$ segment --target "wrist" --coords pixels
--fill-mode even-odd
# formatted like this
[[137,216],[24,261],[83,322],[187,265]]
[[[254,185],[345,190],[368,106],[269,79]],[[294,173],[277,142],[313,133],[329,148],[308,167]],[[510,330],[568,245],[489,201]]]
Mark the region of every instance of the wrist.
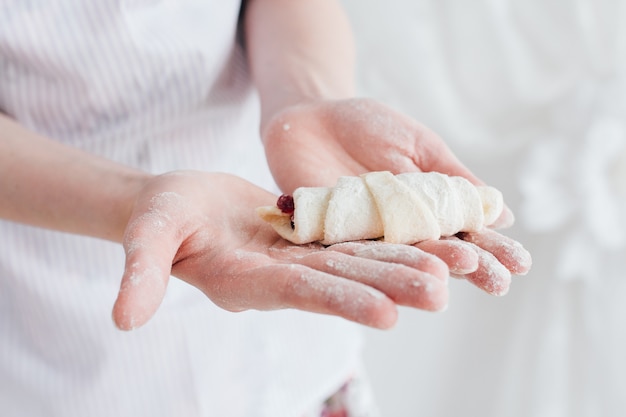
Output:
[[137,194],[151,176],[144,172],[121,165],[49,139],[23,127],[12,119],[0,115],[0,218],[33,226],[117,241],[121,240]]
[[244,22],[246,49],[254,82],[259,91],[261,102],[262,131],[268,120],[285,108],[312,101],[346,99],[354,96],[355,46],[348,18],[337,0],[305,0],[301,1],[281,0],[255,0],[248,3]]
[[271,120],[277,115],[289,108],[306,104],[310,104],[327,101],[334,101],[351,98],[355,97],[355,90],[354,83],[351,77],[343,77],[341,82],[331,82],[322,80],[320,77],[314,75],[306,76],[300,75],[299,78],[283,84],[272,90],[271,94],[263,94],[261,91],[261,116],[260,131],[263,132]]
[[124,235],[137,202],[137,198],[155,176],[141,171],[129,170],[126,172],[118,173],[115,180],[108,189],[112,192],[103,191],[103,196],[111,202],[105,212],[99,214],[106,220],[101,223],[107,227],[92,230],[90,234],[100,238],[117,242],[122,242]]

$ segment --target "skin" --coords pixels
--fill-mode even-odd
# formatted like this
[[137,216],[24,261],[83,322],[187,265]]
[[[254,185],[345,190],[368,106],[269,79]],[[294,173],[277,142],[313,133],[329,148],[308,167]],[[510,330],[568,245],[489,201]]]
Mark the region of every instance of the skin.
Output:
[[[251,309],[267,310],[293,308],[334,315],[375,327],[386,328],[396,321],[396,303],[426,310],[440,310],[447,304],[447,266],[436,257],[421,253],[406,257],[409,247],[397,254],[387,247],[377,258],[360,256],[347,250],[324,249],[321,245],[294,246],[278,237],[272,229],[253,214],[254,207],[274,201],[275,196],[232,175],[191,172],[178,172],[156,177],[139,196],[125,233],[124,244],[128,256],[120,294],[114,309],[114,319],[123,328],[133,328],[147,321],[157,308],[164,294],[169,273],[197,287],[219,306],[233,312]],[[364,301],[351,304],[348,299]]]
[[[376,328],[390,328],[397,319],[397,304],[432,311],[441,310],[448,304],[447,266],[438,258],[407,246],[402,252],[385,244],[377,256],[363,256],[347,249],[335,250],[317,245],[295,247],[277,236],[271,228],[255,215],[255,207],[275,203],[276,196],[246,181],[231,175],[190,171],[180,171],[154,176],[112,162],[50,140],[25,129],[8,117],[0,115],[0,131],[3,135],[0,145],[0,216],[5,219],[41,227],[100,238],[123,243],[127,258],[119,294],[113,309],[113,318],[119,328],[129,330],[141,326],[151,318],[163,299],[170,274],[202,290],[218,306],[233,312],[250,309],[267,310],[290,308],[335,315]],[[367,243],[354,243],[359,247]]]
[[[335,0],[292,2],[288,0],[255,0],[250,2],[245,18],[246,38],[253,77],[261,95],[262,111],[261,132],[269,165],[278,184],[285,193],[290,194],[299,186],[332,186],[340,175],[358,175],[370,171],[387,170],[395,173],[421,171],[437,171],[445,174],[463,176],[476,185],[485,184],[459,161],[439,136],[422,124],[374,100],[354,97],[354,45],[348,21]],[[465,279],[492,295],[503,295],[508,291],[512,273],[522,275],[528,272],[532,263],[530,254],[517,243],[511,256],[493,258],[491,252],[498,253],[502,247],[511,248],[511,239],[492,231],[474,234],[475,239],[466,243],[460,239],[448,239],[418,244],[418,248],[436,255],[447,263],[453,276]],[[507,207],[493,228],[510,227],[514,221],[512,212]],[[271,37],[278,33],[290,33],[286,36]]]
[[[432,311],[444,309],[448,301],[447,278],[450,273],[461,276],[485,290],[508,288],[511,270],[523,274],[529,266],[519,262],[520,256],[498,258],[497,267],[483,260],[501,252],[503,237],[496,233],[467,242],[457,238],[424,243],[415,247],[357,242],[325,248],[319,245],[294,246],[282,240],[253,213],[256,207],[275,203],[276,197],[243,180],[230,175],[187,171],[175,172],[154,176],[63,145],[29,130],[7,116],[0,114],[0,218],[36,226],[110,240],[123,244],[126,254],[125,270],[112,316],[118,328],[128,330],[144,325],[159,307],[171,274],[199,288],[217,305],[232,312],[250,309],[268,310],[290,308],[334,315],[377,328],[391,328],[397,319],[397,304]],[[377,168],[394,171],[434,170],[465,176],[476,183],[480,182],[451,153],[442,140],[418,123],[374,101],[353,98],[353,45],[347,21],[336,1],[253,0],[248,3],[243,25],[253,79],[259,90],[262,109],[261,134],[273,175],[286,193],[300,185],[331,185],[338,175],[353,175]]]
[[[435,171],[464,177],[477,185],[485,184],[463,165],[437,135],[426,127],[389,107],[370,99],[347,99],[341,100],[313,102],[294,106],[278,114],[268,124],[263,135],[268,159],[272,172],[282,189],[289,193],[300,184],[307,186],[332,186],[340,175],[358,175],[371,171],[388,170],[394,173],[422,171]],[[512,245],[511,239],[492,230],[470,234],[463,234],[461,239],[448,239],[420,243],[416,246],[439,257],[447,263],[452,274],[460,278],[466,278],[475,285],[493,295],[503,295],[508,291],[512,273],[520,275],[526,274],[532,264],[530,256],[520,244]],[[506,208],[495,227],[509,227],[514,220],[511,211]],[[515,252],[510,256],[492,259],[491,252],[496,254],[506,250]]]

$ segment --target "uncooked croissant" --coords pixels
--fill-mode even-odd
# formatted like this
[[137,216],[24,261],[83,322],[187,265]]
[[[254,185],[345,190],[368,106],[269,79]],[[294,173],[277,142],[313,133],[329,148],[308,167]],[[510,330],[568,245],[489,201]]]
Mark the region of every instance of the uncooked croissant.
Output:
[[475,186],[462,177],[453,177],[438,173],[406,173],[395,176],[388,171],[367,173],[359,177],[341,177],[333,188],[305,187],[296,189],[293,195],[294,213],[285,212],[276,206],[258,207],[257,212],[261,218],[270,223],[282,237],[296,244],[302,244],[319,241],[327,245],[348,241],[383,238],[386,242],[408,244],[453,235],[459,232],[477,231],[493,223],[500,215],[503,209],[502,194],[493,187]]

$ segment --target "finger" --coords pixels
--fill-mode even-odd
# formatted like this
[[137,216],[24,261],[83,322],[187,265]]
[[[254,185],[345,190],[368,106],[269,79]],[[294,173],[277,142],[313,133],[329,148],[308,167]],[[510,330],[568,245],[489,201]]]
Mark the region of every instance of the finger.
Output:
[[451,274],[456,275],[462,275],[477,271],[479,263],[479,257],[474,248],[460,240],[455,238],[443,238],[439,240],[430,240],[421,242],[415,245],[415,246],[424,251],[434,255],[446,263]]
[[249,309],[268,310],[291,308],[317,313],[339,316],[352,321],[375,328],[385,329],[393,326],[397,320],[397,309],[395,303],[380,291],[361,283],[341,278],[299,264],[274,264],[252,269],[243,270],[235,276],[229,277],[226,284],[212,287],[205,292],[219,306],[230,311],[241,311]]
[[499,296],[505,295],[509,289],[511,281],[511,272],[506,268],[489,252],[482,250],[478,250],[479,261],[479,265],[476,271],[465,275],[464,276],[467,280],[479,288],[492,295]]
[[419,270],[444,280],[448,278],[449,274],[448,265],[438,257],[412,246],[386,243],[375,241],[362,241],[360,242],[349,242],[332,245],[327,249],[334,251],[356,256],[356,257],[400,264]]
[[508,237],[489,229],[485,229],[479,232],[465,233],[458,236],[462,239],[474,244],[488,252],[492,253],[498,261],[508,269],[512,274],[519,275],[526,275],[532,266],[532,258],[529,252],[518,242]]
[[333,251],[325,251],[313,253],[304,257],[299,262],[312,268],[333,275],[364,284],[380,291],[396,303],[402,305],[429,311],[441,311],[447,307],[448,299],[448,292],[447,281],[417,269],[398,263],[383,262],[371,259],[360,258]]
[[495,230],[499,229],[503,229],[511,227],[515,222],[515,217],[513,212],[506,204],[503,206],[503,210],[499,217],[489,227]]
[[[415,149],[413,155],[413,162],[418,169],[425,172],[439,172],[451,176],[458,176],[466,178],[473,184],[477,186],[485,185],[485,182],[478,178],[470,169],[466,167],[435,133],[421,125],[417,130],[418,140],[415,141]],[[500,216],[491,227],[497,229],[507,228],[513,225],[515,218],[511,209],[505,204],[503,211]]]
[[131,223],[126,232],[124,243],[126,258],[125,268],[119,292],[113,308],[113,319],[118,328],[125,330],[132,330],[145,324],[154,314],[163,300],[171,271],[172,262],[180,244],[171,238],[177,234],[175,224],[168,215],[157,210],[150,210]]
[[142,256],[138,254],[129,258],[126,265],[119,292],[113,308],[113,318],[117,327],[122,330],[133,330],[145,324],[154,314],[158,308],[165,294],[169,274],[166,270],[150,260],[150,256]]
[[456,156],[437,134],[424,126],[420,125],[417,131],[418,138],[415,142],[415,147],[413,157],[415,165],[422,171],[427,172],[434,171],[453,176],[460,176],[466,178],[475,185],[484,185],[484,182],[474,175]]
[[[501,296],[506,294],[509,289],[511,281],[511,273],[505,266],[501,264],[495,256],[489,252],[469,242],[464,242],[464,245],[473,249],[478,257],[478,266],[476,270],[470,273],[459,275],[458,278],[464,278],[479,288],[492,295]],[[450,238],[451,240],[457,238]]]

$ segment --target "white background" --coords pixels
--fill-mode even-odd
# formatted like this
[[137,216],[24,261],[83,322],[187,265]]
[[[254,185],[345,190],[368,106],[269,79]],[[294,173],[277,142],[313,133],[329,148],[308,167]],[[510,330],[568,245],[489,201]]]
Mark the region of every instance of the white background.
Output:
[[359,87],[363,95],[373,96],[425,123],[439,133],[468,166],[488,183],[503,190],[507,202],[518,215],[518,222],[507,234],[520,240],[533,253],[534,265],[530,275],[515,278],[508,296],[490,297],[462,281],[452,280],[448,311],[436,314],[402,309],[397,327],[390,331],[367,331],[366,365],[384,417],[517,416],[521,417],[626,416],[626,361],[626,311],[622,306],[626,296],[625,229],[622,217],[626,210],[626,117],[624,67],[626,38],[623,29],[625,1],[548,0],[509,1],[344,0],[357,38]]

